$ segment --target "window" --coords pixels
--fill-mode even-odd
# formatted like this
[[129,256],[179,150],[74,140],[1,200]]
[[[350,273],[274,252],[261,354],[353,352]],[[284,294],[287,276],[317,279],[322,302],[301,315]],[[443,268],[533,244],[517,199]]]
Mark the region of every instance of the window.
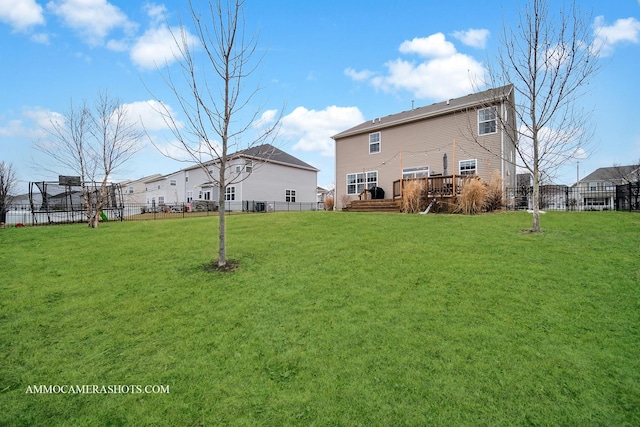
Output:
[[189,182],[189,172],[185,172],[185,182]]
[[245,172],[247,173],[251,173],[252,171],[252,162],[251,160],[247,160],[245,163]]
[[377,171],[370,171],[372,172],[361,173],[357,173],[347,174],[347,195],[354,195],[362,193],[365,190],[377,185]]
[[236,166],[235,172],[238,173],[242,172],[241,171],[241,166]]
[[591,191],[597,191],[598,187],[598,183],[596,182],[589,182],[588,185],[588,190]]
[[175,186],[177,185],[176,180],[170,180],[170,186]]
[[193,200],[193,191],[187,191],[187,203],[191,203]]
[[477,171],[477,160],[473,159],[474,160],[463,160],[459,162],[459,173],[462,175],[475,175]]
[[211,200],[211,193],[210,191],[206,191],[205,193],[204,191],[204,200]]
[[429,175],[429,167],[427,166],[423,166],[425,167],[405,168],[403,169],[402,173],[402,177],[403,179],[414,178],[419,178],[428,177]]
[[497,129],[496,124],[496,119],[497,115],[496,111],[496,107],[489,107],[478,111],[478,134],[481,135],[496,133]]
[[158,199],[158,205],[160,206],[164,206],[165,202],[164,204],[164,196],[159,196]]
[[378,153],[381,151],[381,136],[380,132],[375,132],[377,133],[373,133],[369,134],[369,154],[373,154]]
[[130,194],[133,194],[134,192],[134,188],[133,186],[129,186],[127,191],[129,195]]
[[610,182],[605,182],[604,186],[606,191],[615,191],[616,188],[614,184]]
[[294,190],[286,190],[285,193],[285,201],[288,202],[296,202],[296,191]]
[[234,201],[235,199],[235,186],[228,186],[225,191],[225,200],[228,201]]

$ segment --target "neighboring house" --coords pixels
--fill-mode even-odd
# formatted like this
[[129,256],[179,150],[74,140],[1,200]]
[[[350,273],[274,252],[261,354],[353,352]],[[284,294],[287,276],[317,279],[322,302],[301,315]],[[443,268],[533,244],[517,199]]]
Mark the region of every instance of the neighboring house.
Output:
[[178,182],[183,174],[181,170],[167,175],[153,176],[151,178],[144,181],[145,187],[145,198],[147,206],[153,208],[161,208],[167,205],[171,206],[183,202],[179,192]]
[[513,86],[509,85],[368,121],[333,136],[336,153],[336,204],[338,208],[355,199],[366,189],[376,186],[384,190],[386,198],[393,198],[395,183],[402,178],[414,178],[456,175],[476,175],[488,182],[494,171],[498,171],[503,180],[504,188],[516,186],[515,151],[515,130],[508,134],[498,118],[510,124],[509,128],[515,129],[514,94]]
[[123,202],[125,205],[132,204],[143,204],[147,203],[146,196],[146,182],[154,180],[162,177],[162,174],[156,174],[134,180],[127,180],[119,183],[123,198]]
[[637,182],[640,178],[640,165],[636,165],[607,167],[599,168],[579,181],[574,187],[573,192],[577,200],[578,209],[583,210],[601,210],[610,209],[612,210],[616,208],[616,186],[631,182]]
[[[264,144],[228,155],[227,166],[229,184],[225,191],[226,209],[231,210],[259,211],[266,210],[317,210],[317,177],[318,169],[287,153],[269,144]],[[219,160],[213,160],[202,164],[193,166],[146,182],[147,191],[146,196],[147,202],[161,205],[188,204],[193,208],[217,206],[219,191],[218,185],[211,180],[203,168],[207,169],[210,175],[217,178],[219,171]]]

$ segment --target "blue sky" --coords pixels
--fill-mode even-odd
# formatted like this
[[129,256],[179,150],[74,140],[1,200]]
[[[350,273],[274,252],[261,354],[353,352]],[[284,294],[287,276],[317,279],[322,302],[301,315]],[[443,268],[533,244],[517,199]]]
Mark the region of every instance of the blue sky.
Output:
[[[280,147],[320,169],[318,184],[327,187],[334,183],[333,135],[366,120],[421,106],[472,93],[470,73],[481,72],[494,60],[503,22],[514,23],[524,3],[512,1],[485,2],[453,0],[438,3],[423,1],[293,1],[287,0],[247,1],[245,9],[247,32],[259,31],[259,48],[266,53],[254,81],[266,87],[259,95],[267,113],[284,108]],[[0,160],[12,163],[21,182],[58,178],[41,172],[45,161],[32,145],[43,138],[50,119],[66,110],[70,102],[92,101],[101,89],[126,103],[134,118],[140,118],[158,144],[170,143],[162,123],[147,103],[155,96],[176,112],[178,108],[156,66],[170,56],[171,39],[168,27],[178,26],[180,16],[189,31],[189,16],[185,0],[173,0],[149,2],[126,0],[0,0]],[[602,46],[600,58],[603,68],[588,87],[587,95],[579,100],[581,107],[594,111],[593,151],[578,164],[581,178],[599,167],[640,162],[640,83],[640,0],[582,0],[581,8],[592,15],[591,25]],[[179,170],[186,165],[163,157],[147,142],[137,155],[112,177],[114,181]],[[568,184],[575,182],[577,169],[575,162],[564,168],[556,181]]]

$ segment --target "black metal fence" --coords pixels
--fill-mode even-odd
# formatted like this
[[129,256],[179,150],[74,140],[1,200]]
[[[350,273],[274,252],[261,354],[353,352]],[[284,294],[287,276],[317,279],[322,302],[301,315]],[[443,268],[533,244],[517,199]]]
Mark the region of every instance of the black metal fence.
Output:
[[[218,203],[211,201],[199,201],[190,203],[180,203],[156,205],[152,204],[124,204],[114,208],[102,209],[101,216],[103,221],[126,221],[186,218],[218,215]],[[40,209],[33,212],[30,204],[12,205],[10,210],[4,214],[5,223],[9,225],[21,224],[26,225],[42,225],[86,222],[86,213],[82,205],[71,205],[63,209]],[[247,201],[230,201],[225,203],[225,211],[230,214],[247,213],[263,213],[293,211],[310,211],[321,210],[322,206],[314,202]]]
[[[540,209],[554,211],[592,211],[615,210],[640,211],[640,182],[635,182],[615,186],[610,184],[602,185],[595,183],[575,186],[551,185],[540,185]],[[521,210],[528,210],[533,209],[533,186],[524,186],[514,189],[510,188],[505,191],[505,202],[508,209]]]

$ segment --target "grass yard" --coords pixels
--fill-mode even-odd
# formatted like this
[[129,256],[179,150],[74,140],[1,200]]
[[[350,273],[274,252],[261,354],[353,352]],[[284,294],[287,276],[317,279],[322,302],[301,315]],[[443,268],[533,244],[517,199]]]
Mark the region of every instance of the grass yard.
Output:
[[[306,426],[497,425],[640,425],[640,215],[622,212],[550,212],[542,217],[543,234],[522,233],[532,224],[530,214],[514,213],[474,216],[302,212],[229,216],[228,221],[228,255],[241,263],[237,273],[210,273],[201,268],[215,256],[216,218],[102,224],[96,231],[79,225],[0,229],[0,425],[94,426],[99,425],[207,426],[224,425]],[[29,387],[43,385],[169,385],[169,393],[29,393]]]

